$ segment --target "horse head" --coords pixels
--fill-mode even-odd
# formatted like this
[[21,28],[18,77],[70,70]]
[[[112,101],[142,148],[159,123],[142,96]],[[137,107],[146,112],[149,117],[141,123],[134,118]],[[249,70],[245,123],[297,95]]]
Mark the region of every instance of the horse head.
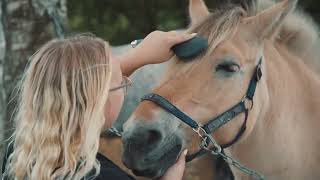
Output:
[[[171,60],[167,70],[158,86],[152,91],[167,100],[198,123],[203,125],[225,112],[243,99],[248,92],[248,87],[253,78],[258,65],[261,59],[261,73],[265,75],[266,71],[263,48],[264,44],[273,40],[284,18],[294,6],[295,2],[286,0],[256,14],[252,4],[243,5],[227,5],[210,13],[202,0],[190,0],[190,7],[191,25],[188,31],[195,32],[208,39],[209,46],[206,51],[194,59],[187,61],[182,60],[175,57]],[[187,148],[190,154],[199,151],[200,138],[194,130],[167,111],[150,101],[142,101],[128,121],[124,125],[123,141],[124,145],[123,163],[136,174],[154,178],[159,177],[174,163],[183,149]],[[248,106],[249,113],[240,113],[227,123],[215,130],[212,135],[217,143],[221,145],[229,143],[234,140],[245,123],[245,130],[236,143],[241,143],[249,139],[253,131],[259,130],[259,121],[264,114],[264,110],[268,103],[268,92],[267,83],[268,79],[263,76],[256,87],[252,102]]]

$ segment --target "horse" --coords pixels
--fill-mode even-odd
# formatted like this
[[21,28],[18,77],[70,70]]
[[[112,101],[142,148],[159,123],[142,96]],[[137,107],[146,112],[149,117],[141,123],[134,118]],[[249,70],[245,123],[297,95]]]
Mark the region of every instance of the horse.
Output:
[[[207,50],[200,55],[190,60],[184,60],[173,57],[170,61],[158,84],[153,90],[153,94],[143,100],[123,126],[123,161],[126,167],[133,170],[134,174],[152,178],[158,178],[173,164],[183,149],[188,149],[188,155],[198,152],[200,148],[215,148],[211,146],[198,146],[212,137],[210,141],[215,142],[216,147],[228,144],[223,153],[237,160],[242,164],[262,174],[268,179],[320,179],[320,173],[318,169],[320,163],[320,137],[317,132],[320,127],[320,101],[319,92],[320,84],[319,37],[316,25],[307,15],[296,9],[297,0],[283,0],[279,2],[273,2],[269,0],[241,0],[237,5],[226,4],[211,12],[202,0],[190,0],[190,8],[191,24],[188,32],[195,32],[200,36],[207,37],[209,46]],[[201,174],[202,179],[212,179],[211,171],[214,167],[207,154],[187,164],[187,171],[196,171]],[[238,102],[245,110],[232,114],[231,119],[224,119],[211,134],[206,131],[200,132],[202,125],[207,124],[213,118],[218,117],[233,108]],[[249,179],[253,178],[230,166],[235,179]],[[177,115],[177,111],[189,118],[189,123]],[[162,104],[171,104],[171,110]],[[153,98],[160,96],[161,103]],[[194,128],[190,128],[191,121],[195,123]],[[196,166],[199,162],[203,166]]]

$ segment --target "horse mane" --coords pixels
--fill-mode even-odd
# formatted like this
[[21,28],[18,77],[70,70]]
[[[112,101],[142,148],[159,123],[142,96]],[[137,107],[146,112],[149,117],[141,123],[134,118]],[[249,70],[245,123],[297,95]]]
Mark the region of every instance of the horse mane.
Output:
[[[218,8],[214,9],[210,15],[205,19],[191,28],[190,31],[195,32],[201,35],[208,37],[210,47],[209,48],[209,52],[213,50],[220,42],[236,31],[236,27],[244,16],[253,16],[277,3],[272,0],[229,0],[217,4]],[[317,26],[310,16],[305,13],[301,10],[296,8],[296,9],[290,12],[284,20],[281,27],[275,36],[277,42],[285,45],[292,54],[301,58],[309,65],[319,67],[315,69],[320,70],[320,62],[318,59],[320,53],[317,46],[320,45],[320,40]]]

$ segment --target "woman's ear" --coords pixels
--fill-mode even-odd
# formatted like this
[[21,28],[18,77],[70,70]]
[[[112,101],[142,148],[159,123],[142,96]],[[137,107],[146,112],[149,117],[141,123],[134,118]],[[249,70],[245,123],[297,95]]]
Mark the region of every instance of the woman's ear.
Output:
[[203,0],[189,0],[189,13],[191,20],[191,26],[198,23],[208,16],[210,14],[208,9],[206,5]]
[[263,41],[261,40],[272,38],[277,32],[280,28],[282,23],[287,15],[292,11],[293,11],[296,5],[297,1],[298,0],[283,0],[282,2],[278,3],[271,7],[259,13],[255,16],[250,17],[242,19],[242,24],[250,29],[258,40]]

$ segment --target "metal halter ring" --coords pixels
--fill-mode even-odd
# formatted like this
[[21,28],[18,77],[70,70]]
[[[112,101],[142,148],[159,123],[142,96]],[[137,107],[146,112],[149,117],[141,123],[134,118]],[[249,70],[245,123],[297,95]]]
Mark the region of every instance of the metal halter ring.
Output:
[[256,75],[257,81],[260,81],[262,74],[261,64],[258,64],[257,67],[257,71],[256,69],[257,73],[257,77]]

